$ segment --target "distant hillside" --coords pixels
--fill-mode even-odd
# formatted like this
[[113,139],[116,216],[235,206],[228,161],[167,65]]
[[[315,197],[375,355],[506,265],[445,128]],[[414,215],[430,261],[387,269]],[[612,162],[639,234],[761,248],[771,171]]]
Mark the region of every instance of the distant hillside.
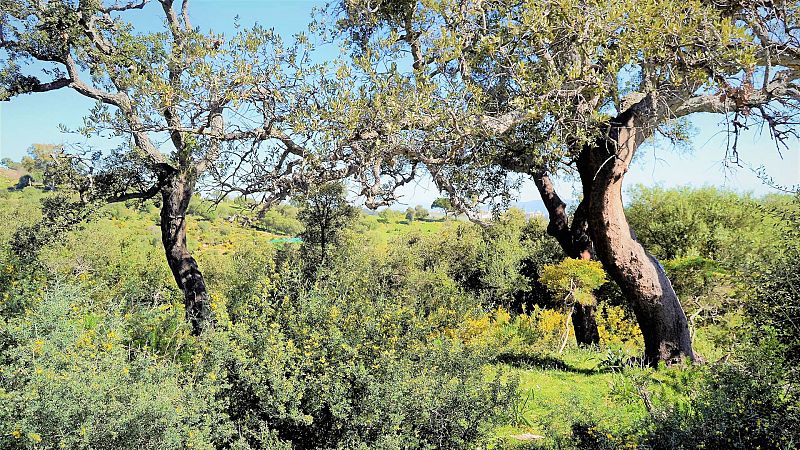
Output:
[[13,184],[17,182],[20,177],[26,173],[24,170],[12,169],[0,166],[0,179],[6,182]]
[[526,212],[541,212],[544,216],[548,216],[546,208],[544,204],[541,200],[529,200],[531,201],[520,202],[516,202],[509,205],[512,207],[519,208]]

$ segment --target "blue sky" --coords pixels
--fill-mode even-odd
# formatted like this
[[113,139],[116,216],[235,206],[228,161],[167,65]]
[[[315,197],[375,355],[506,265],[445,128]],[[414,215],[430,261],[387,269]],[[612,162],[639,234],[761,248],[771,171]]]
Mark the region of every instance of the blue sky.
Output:
[[[800,142],[794,140],[782,158],[767,133],[748,132],[741,138],[739,148],[741,168],[726,167],[724,163],[726,144],[725,128],[720,115],[694,115],[690,119],[696,131],[692,139],[692,151],[688,153],[671,149],[664,145],[645,148],[625,179],[627,187],[636,184],[672,186],[685,185],[699,186],[710,185],[763,194],[774,191],[756,177],[748,167],[764,166],[777,183],[787,185],[800,184]],[[87,143],[81,136],[64,134],[59,131],[59,123],[73,129],[81,124],[83,115],[93,106],[93,102],[69,90],[63,90],[43,94],[22,96],[0,104],[0,156],[19,160],[32,143]],[[256,22],[275,29],[286,37],[306,29],[312,9],[316,6],[323,6],[325,2],[305,0],[194,0],[191,4],[191,17],[194,25],[204,29],[231,32],[234,17],[239,16],[242,26],[249,26]],[[403,205],[429,205],[439,194],[428,180],[421,181],[404,189]],[[158,5],[150,5],[138,15],[137,26],[157,27],[161,20],[154,9]],[[532,183],[525,183],[520,193],[520,201],[538,200],[538,196]],[[567,180],[559,180],[558,185],[563,197],[573,197],[576,192],[575,187]],[[109,141],[94,139],[89,143],[100,149],[114,145]],[[323,54],[336,55],[336,48],[322,48]]]

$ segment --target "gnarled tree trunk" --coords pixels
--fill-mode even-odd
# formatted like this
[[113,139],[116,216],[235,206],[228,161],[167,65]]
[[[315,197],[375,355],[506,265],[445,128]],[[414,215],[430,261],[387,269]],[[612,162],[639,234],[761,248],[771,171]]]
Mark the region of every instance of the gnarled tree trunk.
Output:
[[[585,202],[581,202],[574,215],[571,226],[566,211],[566,205],[557,194],[553,185],[547,173],[540,171],[532,175],[549,215],[549,220],[547,232],[557,240],[567,256],[571,258],[579,258],[587,260],[592,258],[592,244],[588,234],[588,227],[585,214],[586,210]],[[600,340],[595,316],[596,312],[596,306],[576,303],[572,315],[573,327],[577,343],[581,345],[598,345]]]
[[578,165],[584,191],[584,198],[588,200],[587,211],[590,232],[596,254],[608,273],[617,283],[633,308],[645,341],[645,357],[648,364],[654,365],[661,361],[672,363],[687,358],[695,360],[687,320],[676,294],[664,270],[657,260],[643,248],[630,228],[624,213],[622,198],[622,181],[636,150],[646,137],[636,110],[632,108],[612,122],[608,134],[594,145],[584,148],[579,158]]
[[165,250],[167,261],[177,284],[184,293],[184,302],[187,320],[190,324],[193,334],[199,335],[207,325],[210,318],[210,302],[204,279],[196,261],[188,251],[186,237],[186,214],[194,189],[195,178],[190,174],[175,171],[167,174],[161,184],[162,207],[160,212],[162,241]]

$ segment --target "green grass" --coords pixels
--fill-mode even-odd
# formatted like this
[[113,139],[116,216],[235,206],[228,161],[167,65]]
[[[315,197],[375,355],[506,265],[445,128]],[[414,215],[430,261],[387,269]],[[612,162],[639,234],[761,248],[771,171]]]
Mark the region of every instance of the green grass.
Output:
[[496,434],[503,444],[501,448],[531,445],[518,437],[525,434],[543,436],[533,442],[542,445],[552,444],[556,439],[569,435],[571,423],[578,418],[595,420],[612,429],[619,429],[633,424],[647,413],[642,403],[621,398],[615,392],[624,382],[623,376],[616,372],[602,370],[600,366],[600,352],[574,349],[563,354],[542,357],[540,362],[529,362],[527,367],[517,367],[507,364],[497,365],[498,369],[508,370],[511,376],[519,377],[519,391],[520,401],[514,414],[509,423],[497,429]]
[[[692,367],[652,368],[628,367],[623,371],[606,369],[602,365],[603,354],[597,350],[573,348],[560,355],[554,353],[528,356],[521,361],[494,365],[490,371],[503,371],[519,379],[519,401],[515,411],[506,424],[495,429],[497,441],[495,448],[533,448],[550,449],[563,448],[571,433],[571,424],[578,423],[586,425],[596,424],[621,442],[630,443],[622,436],[631,436],[633,431],[638,430],[649,414],[642,395],[647,396],[657,409],[667,405],[674,405],[686,402],[699,375],[699,371]],[[698,344],[702,346],[712,345],[701,338]],[[537,439],[523,439],[527,435],[538,435]]]
[[366,234],[376,242],[385,243],[389,241],[393,238],[412,231],[424,233],[432,233],[440,230],[443,225],[447,223],[444,219],[437,219],[433,218],[421,220],[414,220],[409,223],[405,218],[405,214],[400,212],[390,210],[379,215],[370,215],[364,214],[359,220],[362,226],[368,230]]

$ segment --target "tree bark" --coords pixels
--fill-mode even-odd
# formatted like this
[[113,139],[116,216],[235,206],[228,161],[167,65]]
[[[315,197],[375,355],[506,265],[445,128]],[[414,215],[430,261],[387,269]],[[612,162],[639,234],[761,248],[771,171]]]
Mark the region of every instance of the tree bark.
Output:
[[663,268],[657,260],[643,248],[630,228],[624,213],[622,198],[622,181],[635,152],[647,135],[635,108],[627,111],[611,122],[607,135],[583,149],[578,160],[578,167],[584,191],[584,198],[588,200],[586,213],[588,218],[589,230],[597,257],[603,264],[606,270],[617,283],[632,306],[645,341],[645,358],[648,364],[655,365],[661,360],[670,364],[686,358],[695,360],[687,320],[676,294]]
[[[547,232],[557,240],[567,256],[571,258],[591,259],[593,253],[591,240],[588,235],[588,225],[586,219],[586,206],[583,200],[579,205],[573,217],[571,227],[566,211],[566,205],[559,197],[552,182],[546,172],[540,171],[533,174],[533,180],[548,211],[549,219]],[[572,315],[573,328],[578,345],[599,345],[600,338],[595,316],[596,312],[596,305],[583,305],[578,303],[573,310]]]
[[162,203],[160,216],[161,224],[162,241],[168,264],[177,284],[184,294],[184,301],[186,316],[194,335],[198,335],[207,327],[210,317],[210,301],[203,276],[196,261],[188,251],[186,236],[186,214],[194,189],[195,178],[189,174],[175,171],[166,175],[161,188]]

